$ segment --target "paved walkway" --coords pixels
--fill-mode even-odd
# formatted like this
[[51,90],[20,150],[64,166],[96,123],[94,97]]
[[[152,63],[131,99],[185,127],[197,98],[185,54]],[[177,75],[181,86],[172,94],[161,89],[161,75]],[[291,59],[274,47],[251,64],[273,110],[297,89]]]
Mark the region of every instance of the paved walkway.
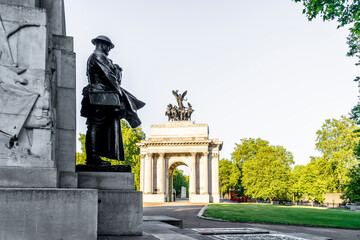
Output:
[[151,203],[144,203],[144,216],[156,216],[163,215],[175,218],[182,219],[184,228],[255,228],[259,228],[286,233],[303,233],[321,236],[331,238],[334,240],[360,240],[360,230],[354,230],[331,228],[310,227],[286,225],[264,224],[247,223],[229,222],[221,222],[202,219],[197,217],[198,213],[205,204],[191,204],[186,200],[181,200],[181,199],[175,202],[161,204]]

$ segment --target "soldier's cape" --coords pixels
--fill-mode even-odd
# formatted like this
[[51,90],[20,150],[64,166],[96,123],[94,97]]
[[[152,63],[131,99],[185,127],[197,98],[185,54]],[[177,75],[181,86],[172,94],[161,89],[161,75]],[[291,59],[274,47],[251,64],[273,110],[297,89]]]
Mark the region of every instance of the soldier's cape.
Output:
[[91,60],[96,64],[102,72],[105,77],[104,81],[107,81],[108,85],[112,87],[112,89],[118,92],[120,96],[120,99],[124,104],[126,110],[126,114],[124,119],[127,120],[132,128],[135,128],[141,125],[141,122],[137,114],[137,110],[144,107],[145,103],[138,99],[133,95],[124,89],[120,86],[121,80],[121,69],[118,65],[113,65],[110,59],[107,58],[105,54],[98,51],[94,51],[94,53],[89,57],[88,64],[88,72],[89,70],[89,64]]

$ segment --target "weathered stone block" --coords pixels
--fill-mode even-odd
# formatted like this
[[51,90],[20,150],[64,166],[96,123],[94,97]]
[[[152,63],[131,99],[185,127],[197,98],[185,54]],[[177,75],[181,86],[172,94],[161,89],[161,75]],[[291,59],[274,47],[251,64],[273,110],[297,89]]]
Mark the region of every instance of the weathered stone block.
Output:
[[61,51],[61,56],[60,77],[58,78],[57,85],[58,87],[69,88],[76,88],[76,71],[75,66],[76,68],[76,57],[75,53],[71,52]]
[[[41,26],[37,27],[30,27],[22,29],[18,34],[17,59],[18,66],[22,68],[38,69],[45,70],[46,60],[47,47],[46,30],[45,26]],[[31,41],[28,40],[31,39]]]
[[31,154],[41,157],[45,159],[51,159],[51,150],[52,146],[51,141],[51,134],[52,134],[50,129],[33,129],[33,141],[31,149]]
[[58,35],[52,35],[52,44],[51,48],[54,49],[59,50],[63,50],[71,52],[73,52],[74,47],[73,44],[73,37]]
[[0,167],[0,188],[8,187],[13,188],[30,188],[34,187],[41,188],[53,188],[57,187],[57,172],[55,168],[49,168],[27,167]]
[[[17,5],[9,4],[1,4],[0,9],[0,14],[3,21],[18,22],[24,23],[24,22],[36,24],[43,26],[47,25],[46,24],[46,11],[43,9],[29,7]],[[25,1],[17,0],[15,1],[19,1],[23,2]],[[13,2],[12,0],[9,1]],[[5,0],[0,0],[3,1]]]
[[67,171],[74,172],[75,170],[76,155],[75,154],[63,151],[58,151],[58,156],[57,154],[58,162],[58,167],[59,171]]
[[62,188],[77,188],[78,186],[78,178],[77,173],[73,172],[64,172],[60,171],[59,174],[59,187]]
[[97,190],[79,189],[0,189],[0,239],[3,240],[47,240],[51,239],[74,240],[97,240],[97,222],[98,200]]
[[45,70],[46,57],[47,51],[47,41],[46,18],[46,12],[42,9],[26,7],[17,5],[1,4],[0,8],[1,24],[4,28],[3,31],[9,32],[20,26],[26,26],[9,38],[8,43],[12,53],[4,51],[1,58],[1,63],[14,64],[21,68],[28,69],[38,69]]
[[[24,155],[14,156],[16,155],[11,155],[8,157],[3,157],[1,160],[0,166],[9,167],[41,167],[50,168],[54,167],[54,163],[53,161],[49,159],[45,159],[37,157],[30,155],[26,156],[28,157],[24,157]],[[28,153],[23,153],[26,154]],[[27,149],[24,152],[26,151]]]
[[72,154],[75,154],[76,150],[76,145],[75,147],[76,141],[76,134],[75,130],[58,129],[58,148],[60,151],[64,151],[68,152]]
[[28,7],[35,7],[36,5],[36,0],[0,0],[0,3],[3,4],[10,4],[23,6]]
[[103,190],[134,190],[134,173],[120,172],[78,172],[78,184],[79,188],[87,188]]
[[142,198],[142,193],[134,190],[130,191],[122,190],[98,190],[99,197],[98,230],[98,236],[110,236],[133,235],[142,235],[142,219],[143,215]]
[[62,0],[42,0],[41,3],[41,7],[45,8],[48,16],[48,25],[49,33],[52,34],[62,35],[66,35],[65,22],[64,1]]
[[58,135],[58,142],[57,146],[58,156],[58,167],[60,171],[70,171],[74,172],[75,170],[76,156],[76,134],[75,130],[70,130],[58,129],[57,133]]
[[57,128],[59,128],[71,130],[75,130],[76,128],[76,108],[73,106],[76,101],[75,89],[65,88],[57,88],[57,104],[58,102],[57,109]]

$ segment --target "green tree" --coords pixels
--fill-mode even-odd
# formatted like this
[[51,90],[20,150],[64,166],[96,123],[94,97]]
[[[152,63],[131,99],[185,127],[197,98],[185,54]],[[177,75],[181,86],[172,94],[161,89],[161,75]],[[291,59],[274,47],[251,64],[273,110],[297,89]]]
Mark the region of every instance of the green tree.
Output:
[[80,137],[78,139],[81,144],[81,152],[76,152],[76,165],[85,164],[86,164],[86,151],[85,147],[86,135],[81,133],[79,133]]
[[327,191],[327,183],[330,181],[325,177],[329,174],[325,174],[325,170],[327,163],[324,159],[320,158],[312,158],[311,162],[305,166],[302,166],[294,169],[295,172],[298,171],[296,181],[293,186],[292,186],[297,200],[307,199],[314,203],[315,201],[323,203],[324,199],[324,196]]
[[339,120],[335,119],[327,119],[320,130],[317,130],[316,149],[323,155],[317,159],[323,163],[322,166],[323,173],[322,178],[327,180],[327,190],[330,192],[342,192],[343,186],[350,178],[347,176],[348,170],[358,163],[358,161],[354,153],[354,151],[358,146],[360,139],[359,129],[356,125],[354,121],[342,116]]
[[269,142],[265,140],[258,138],[256,139],[251,138],[247,139],[241,139],[241,144],[235,144],[235,148],[234,151],[231,155],[236,164],[241,167],[242,164],[246,161],[251,159],[256,155],[260,148],[264,147],[269,145]]
[[342,197],[343,199],[347,199],[350,201],[348,202],[356,203],[360,203],[360,164],[356,165],[358,166],[354,166],[349,170],[348,174],[349,180],[345,185],[344,183],[344,193]]
[[295,165],[291,172],[291,177],[290,179],[292,184],[291,185],[290,191],[292,196],[292,201],[295,202],[300,200],[303,198],[305,190],[303,185],[302,182],[302,177],[304,176],[304,172],[305,166],[303,165]]
[[241,172],[239,168],[235,162],[227,159],[221,159],[219,162],[219,177],[220,193],[223,198],[226,193],[229,194],[230,190],[233,189],[242,189],[241,184]]
[[[135,145],[145,138],[145,134],[140,127],[132,129],[129,124],[125,121],[121,120],[121,126],[123,142],[124,146],[125,158],[125,162],[120,162],[116,160],[112,159],[102,158],[103,160],[110,161],[112,165],[131,165],[132,171],[134,174],[134,180],[135,190],[140,190],[140,159],[139,155],[141,150]],[[85,164],[86,162],[85,135],[80,133],[79,141],[81,142],[81,153],[76,153],[76,164]]]
[[[188,193],[189,185],[189,177],[184,175],[184,174],[183,170],[179,170],[176,168],[175,167],[173,174],[173,187],[176,191],[177,198],[179,196],[181,196],[181,187],[184,186],[186,187]],[[188,197],[188,194],[187,195]]]
[[232,155],[236,163],[240,165],[242,172],[242,184],[245,190],[245,194],[257,198],[269,199],[271,202],[275,199],[288,199],[290,194],[291,176],[291,166],[294,162],[292,154],[281,146],[271,146],[268,141],[263,140],[259,138],[255,139],[249,138],[251,139],[242,139],[242,144],[237,144],[234,152]]
[[353,107],[350,113],[350,117],[349,117],[350,119],[355,121],[357,125],[360,125],[360,103],[357,104],[357,105]]

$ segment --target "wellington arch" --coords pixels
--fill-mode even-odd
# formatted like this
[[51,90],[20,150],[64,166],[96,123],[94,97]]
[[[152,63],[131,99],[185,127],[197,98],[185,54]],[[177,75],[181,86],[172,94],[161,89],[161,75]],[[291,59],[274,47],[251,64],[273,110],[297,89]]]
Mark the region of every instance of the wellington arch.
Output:
[[219,174],[218,169],[219,153],[223,143],[217,139],[209,139],[209,128],[207,124],[197,124],[189,120],[179,121],[168,121],[161,125],[151,125],[150,138],[137,144],[140,148],[140,189],[143,193],[143,202],[166,202],[171,200],[168,194],[172,192],[172,174],[174,169],[180,165],[186,165],[189,169],[189,203],[219,203]]

